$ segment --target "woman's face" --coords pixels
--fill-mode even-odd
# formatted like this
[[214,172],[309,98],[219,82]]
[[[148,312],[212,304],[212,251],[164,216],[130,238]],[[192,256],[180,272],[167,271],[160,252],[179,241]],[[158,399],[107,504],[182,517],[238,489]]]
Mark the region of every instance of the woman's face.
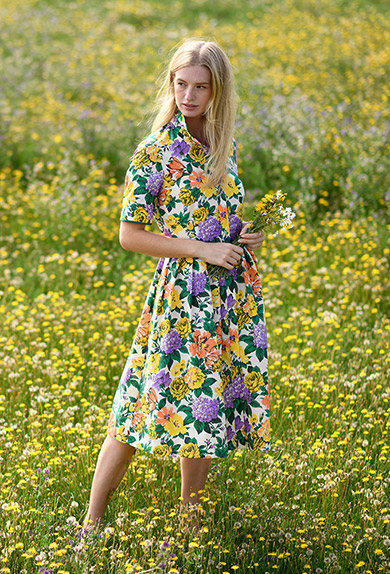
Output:
[[204,66],[195,65],[181,68],[175,73],[174,80],[174,94],[177,107],[183,114],[187,118],[196,119],[201,118],[205,111],[208,103],[211,97],[211,74],[208,68]]

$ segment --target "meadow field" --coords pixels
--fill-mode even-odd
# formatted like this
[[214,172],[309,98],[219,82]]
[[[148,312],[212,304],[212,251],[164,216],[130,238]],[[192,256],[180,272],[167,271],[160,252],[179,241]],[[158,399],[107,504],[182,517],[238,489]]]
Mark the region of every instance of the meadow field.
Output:
[[[390,264],[390,13],[388,1],[300,0],[171,0],[103,0],[99,1],[0,0],[0,574],[138,574],[148,572],[186,574],[383,574],[390,573],[390,380]],[[109,411],[158,259],[123,251],[117,240],[125,171],[136,144],[149,130],[158,78],[172,49],[185,37],[200,36],[218,41],[232,59],[240,101],[237,129],[240,174],[248,193],[244,215],[263,194],[282,189],[297,215],[292,230],[267,239],[256,253],[262,278],[268,335],[272,448],[267,454],[244,451],[213,461],[200,509],[201,522],[198,533],[184,526],[189,517],[180,507],[180,470],[177,461],[138,453],[108,507],[102,530],[84,539],[81,534],[96,460],[106,433]]]

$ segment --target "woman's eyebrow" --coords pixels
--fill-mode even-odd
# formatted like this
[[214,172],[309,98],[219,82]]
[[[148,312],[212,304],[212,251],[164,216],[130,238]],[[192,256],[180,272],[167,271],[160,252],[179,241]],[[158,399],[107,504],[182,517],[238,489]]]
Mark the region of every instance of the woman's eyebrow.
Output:
[[[209,82],[193,82],[196,83],[198,85],[209,85]],[[179,81],[187,83],[187,81],[179,77],[177,77],[176,80]]]

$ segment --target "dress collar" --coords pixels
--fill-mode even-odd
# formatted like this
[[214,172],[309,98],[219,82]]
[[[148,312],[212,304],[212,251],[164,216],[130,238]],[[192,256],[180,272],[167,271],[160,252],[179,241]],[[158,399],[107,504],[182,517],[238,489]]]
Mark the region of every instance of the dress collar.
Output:
[[178,126],[179,126],[182,132],[189,138],[199,145],[200,145],[203,150],[206,154],[209,152],[209,148],[197,140],[189,131],[187,126],[186,121],[184,116],[180,110],[177,110],[173,119],[173,123]]

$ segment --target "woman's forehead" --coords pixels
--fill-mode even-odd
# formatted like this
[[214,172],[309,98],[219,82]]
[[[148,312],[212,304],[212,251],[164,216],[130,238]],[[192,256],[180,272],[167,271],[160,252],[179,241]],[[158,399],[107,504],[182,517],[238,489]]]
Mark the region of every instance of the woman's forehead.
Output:
[[191,66],[186,66],[176,71],[175,75],[175,79],[181,79],[187,81],[191,81],[195,83],[210,83],[211,78],[211,74],[209,70],[206,66],[198,65],[193,65]]

